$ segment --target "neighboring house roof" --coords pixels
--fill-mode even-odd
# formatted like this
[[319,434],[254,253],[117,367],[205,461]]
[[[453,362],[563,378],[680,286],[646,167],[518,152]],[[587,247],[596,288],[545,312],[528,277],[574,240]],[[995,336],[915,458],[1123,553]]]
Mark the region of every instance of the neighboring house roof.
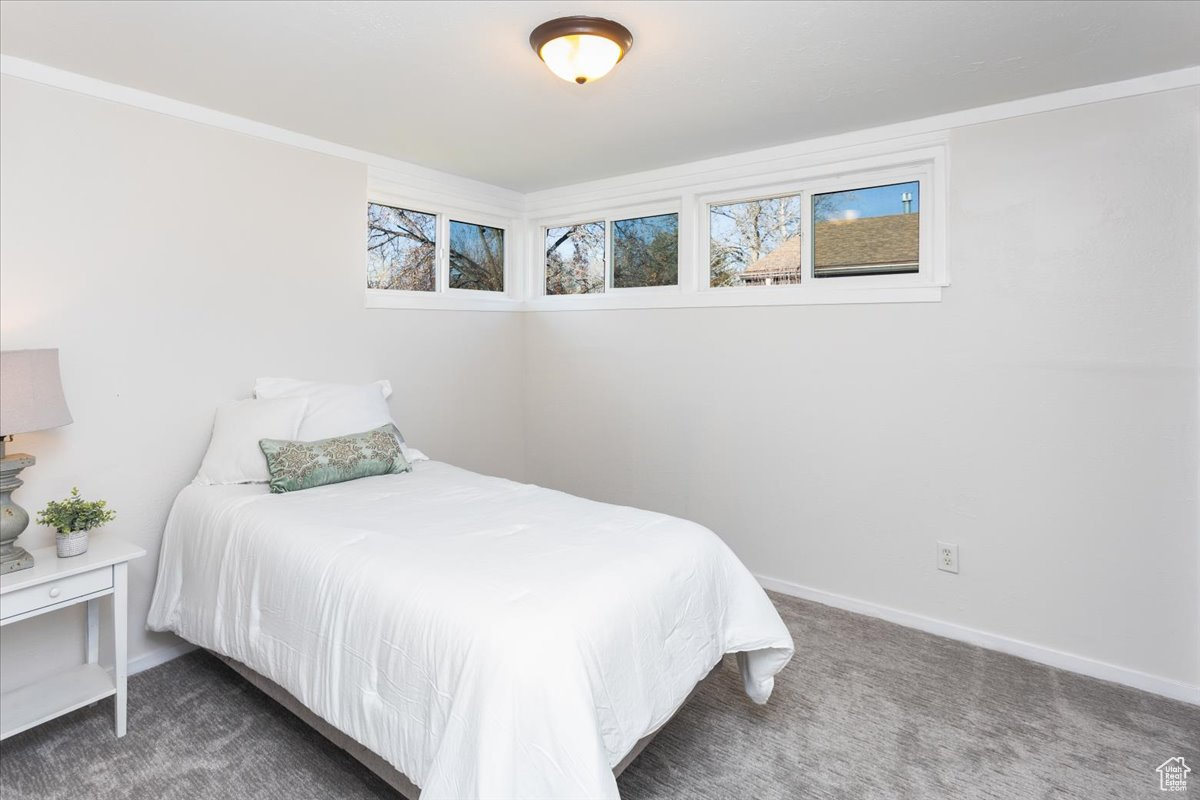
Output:
[[816,269],[889,264],[914,264],[918,262],[919,214],[911,213],[846,220],[825,221],[816,223],[814,260]]
[[795,236],[786,240],[778,247],[762,258],[747,266],[743,272],[743,277],[763,277],[777,275],[788,275],[798,273],[801,267],[801,236]]
[[[815,265],[817,272],[826,269],[877,265],[918,264],[919,214],[911,213],[847,220],[819,221],[815,227]],[[747,267],[742,274],[746,279],[797,274],[800,270],[801,246],[800,236],[787,239],[773,251]]]

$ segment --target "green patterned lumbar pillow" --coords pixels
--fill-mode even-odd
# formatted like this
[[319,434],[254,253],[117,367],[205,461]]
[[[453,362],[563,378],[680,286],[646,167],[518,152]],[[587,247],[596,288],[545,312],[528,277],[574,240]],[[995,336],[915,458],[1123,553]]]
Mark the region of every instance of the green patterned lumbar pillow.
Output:
[[272,493],[291,492],[370,476],[408,472],[413,469],[402,453],[399,442],[399,431],[390,424],[366,432],[309,442],[266,439],[260,440],[260,446],[266,458],[270,477],[269,487]]

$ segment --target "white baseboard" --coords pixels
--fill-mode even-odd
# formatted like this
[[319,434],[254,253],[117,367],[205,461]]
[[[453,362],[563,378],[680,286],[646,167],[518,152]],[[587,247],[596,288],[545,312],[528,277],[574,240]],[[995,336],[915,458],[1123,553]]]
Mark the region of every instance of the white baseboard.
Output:
[[196,649],[195,645],[182,640],[175,644],[160,648],[128,660],[128,674],[133,675],[168,662]]
[[1131,687],[1195,705],[1200,705],[1200,687],[991,633],[862,600],[815,589],[768,576],[756,575],[764,588],[788,595],[876,618],[943,637],[965,642],[1057,668]]

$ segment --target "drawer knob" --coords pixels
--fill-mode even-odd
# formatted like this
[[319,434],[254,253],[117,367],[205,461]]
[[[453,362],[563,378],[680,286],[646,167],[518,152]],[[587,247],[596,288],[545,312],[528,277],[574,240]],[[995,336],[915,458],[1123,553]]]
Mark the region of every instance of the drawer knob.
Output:
[[56,598],[59,597],[61,593],[61,589],[57,587],[52,587],[49,592],[49,596],[52,598]]

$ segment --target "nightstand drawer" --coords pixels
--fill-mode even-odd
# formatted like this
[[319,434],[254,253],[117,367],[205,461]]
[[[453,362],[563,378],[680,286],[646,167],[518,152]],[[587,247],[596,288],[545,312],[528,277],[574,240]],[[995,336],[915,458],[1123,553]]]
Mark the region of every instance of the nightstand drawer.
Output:
[[47,606],[55,605],[113,587],[112,567],[105,567],[100,569],[21,589],[0,596],[0,619],[5,619]]

